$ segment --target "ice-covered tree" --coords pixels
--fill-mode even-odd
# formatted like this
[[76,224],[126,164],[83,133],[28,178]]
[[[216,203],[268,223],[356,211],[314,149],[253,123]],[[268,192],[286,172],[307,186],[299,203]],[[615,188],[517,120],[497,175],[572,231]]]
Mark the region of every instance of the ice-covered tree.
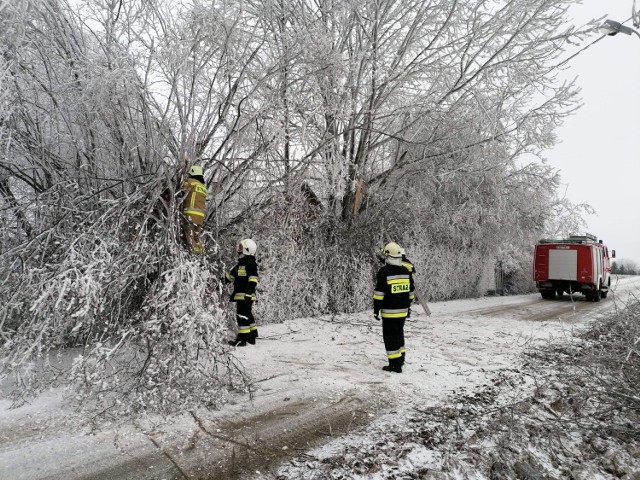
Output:
[[[483,269],[501,250],[524,259],[526,246],[563,213],[563,225],[579,225],[582,206],[573,206],[558,195],[559,176],[540,158],[555,141],[554,130],[576,105],[575,89],[553,78],[566,44],[584,36],[565,24],[566,0],[451,0],[435,2],[412,0],[251,0],[201,1],[140,0],[125,2],[47,0],[16,2],[1,9],[0,122],[0,333],[4,372],[15,374],[22,395],[58,382],[75,385],[78,397],[114,413],[139,409],[165,409],[216,401],[234,365],[221,347],[226,330],[219,279],[238,236],[255,236],[267,272],[260,287],[269,293],[257,306],[263,316],[278,321],[292,315],[359,310],[369,306],[373,247],[392,238],[401,242],[432,283],[423,285],[433,299],[474,295]],[[180,245],[179,210],[175,197],[186,168],[194,161],[204,165],[210,196],[205,227],[209,254],[201,260],[190,258]],[[72,364],[65,368],[54,355],[74,351]],[[349,272],[336,281],[334,272]]]

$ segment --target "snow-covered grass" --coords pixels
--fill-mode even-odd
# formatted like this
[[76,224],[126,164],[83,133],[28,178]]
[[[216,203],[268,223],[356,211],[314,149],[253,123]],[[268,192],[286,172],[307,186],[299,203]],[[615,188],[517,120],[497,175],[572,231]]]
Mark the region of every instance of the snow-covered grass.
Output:
[[420,398],[410,397],[392,413],[378,419],[367,428],[286,462],[278,471],[277,479],[299,478],[310,479],[398,479],[411,478],[434,479],[555,479],[590,480],[619,478],[640,479],[640,399],[638,395],[640,324],[640,302],[633,296],[625,309],[603,317],[575,332],[570,338],[560,337],[528,346],[514,365],[494,372],[483,386],[471,385],[454,391],[436,405],[421,405]]
[[[53,391],[18,409],[8,410],[9,403],[2,400],[0,422],[0,470],[17,479],[62,478],[493,478],[515,478],[517,472],[548,474],[550,478],[568,478],[569,471],[578,478],[612,478],[603,459],[611,450],[610,463],[633,474],[635,450],[631,442],[625,447],[620,440],[598,434],[590,439],[571,427],[568,416],[557,418],[572,391],[564,380],[562,362],[568,348],[592,344],[584,334],[601,318],[608,318],[640,285],[640,279],[628,278],[618,284],[616,295],[595,305],[577,296],[549,303],[536,294],[434,303],[429,318],[417,306],[406,330],[408,353],[406,369],[401,375],[385,373],[379,368],[386,363],[379,324],[368,313],[295,319],[261,327],[257,345],[223,352],[234,357],[249,380],[249,391],[230,392],[221,410],[197,409],[167,418],[155,415],[133,417],[123,424],[104,425],[97,429],[82,427],[83,421],[61,399],[61,391]],[[543,359],[538,352],[549,352],[550,358]],[[592,452],[580,448],[592,444]]]

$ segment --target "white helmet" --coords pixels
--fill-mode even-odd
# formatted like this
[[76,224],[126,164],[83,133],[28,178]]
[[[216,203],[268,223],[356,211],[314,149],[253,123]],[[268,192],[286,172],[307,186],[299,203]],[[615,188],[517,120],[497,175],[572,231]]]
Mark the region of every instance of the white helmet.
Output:
[[391,242],[384,246],[383,253],[386,257],[398,258],[402,258],[402,249],[398,244],[394,242]]
[[189,175],[192,176],[203,176],[204,172],[203,171],[203,167],[198,165],[193,165],[190,169],[189,171]]
[[257,244],[251,239],[243,239],[238,243],[237,247],[237,251],[239,254],[250,255],[255,255],[257,248]]

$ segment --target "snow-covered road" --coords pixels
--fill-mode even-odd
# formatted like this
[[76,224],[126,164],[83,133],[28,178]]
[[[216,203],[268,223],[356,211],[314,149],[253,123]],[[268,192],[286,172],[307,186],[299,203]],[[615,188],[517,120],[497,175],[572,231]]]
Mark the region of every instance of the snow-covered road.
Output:
[[406,326],[407,362],[403,374],[390,374],[380,369],[386,363],[380,325],[366,313],[317,318],[302,318],[260,327],[261,337],[255,346],[235,350],[252,382],[251,393],[233,393],[223,409],[187,412],[176,418],[144,418],[128,424],[90,430],[66,408],[60,392],[50,392],[26,407],[8,411],[6,400],[0,404],[0,479],[218,478],[243,478],[254,476],[273,478],[269,472],[279,461],[349,431],[381,415],[400,401],[425,406],[438,404],[455,390],[483,385],[497,370],[515,367],[524,348],[562,336],[569,337],[600,314],[623,306],[630,294],[640,291],[640,277],[627,277],[615,282],[615,294],[598,303],[586,302],[582,296],[566,297],[554,301],[542,300],[538,294],[442,302],[430,305],[433,316],[426,317],[419,306]]

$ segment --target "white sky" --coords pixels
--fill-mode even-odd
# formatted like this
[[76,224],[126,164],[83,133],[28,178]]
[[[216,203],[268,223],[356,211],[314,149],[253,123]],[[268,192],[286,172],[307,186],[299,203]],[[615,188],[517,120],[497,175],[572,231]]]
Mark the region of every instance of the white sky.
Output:
[[[568,63],[568,68],[561,74],[562,78],[577,79],[584,105],[576,114],[566,120],[565,125],[557,131],[560,144],[545,154],[550,164],[560,170],[563,183],[567,185],[566,196],[574,203],[588,202],[596,211],[596,215],[587,216],[588,232],[598,236],[612,249],[616,250],[617,258],[631,260],[640,264],[640,165],[637,151],[640,125],[640,36],[619,34],[615,36],[608,36],[584,51]],[[603,16],[623,23],[631,17],[633,0],[586,0],[570,9],[578,25]],[[633,27],[631,20],[624,24]]]

